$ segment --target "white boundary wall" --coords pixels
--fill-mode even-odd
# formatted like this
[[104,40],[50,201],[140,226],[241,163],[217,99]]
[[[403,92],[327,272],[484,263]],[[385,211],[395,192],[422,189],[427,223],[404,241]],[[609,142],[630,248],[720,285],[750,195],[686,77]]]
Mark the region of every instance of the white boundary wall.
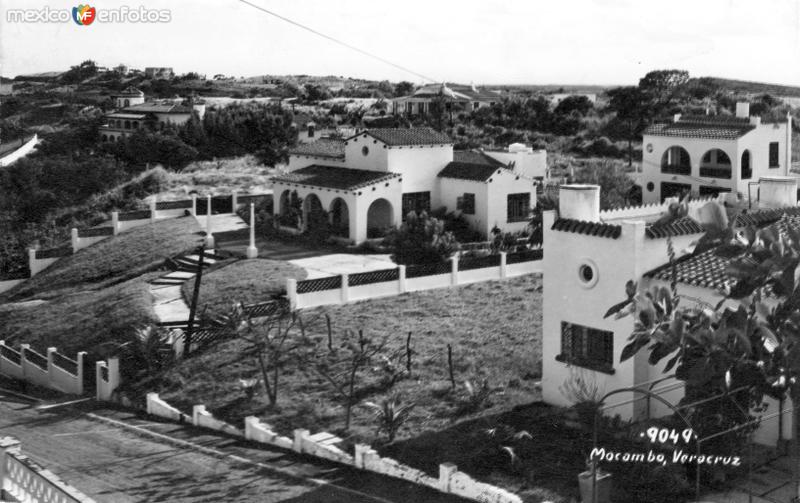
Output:
[[193,425],[237,436],[243,436],[248,440],[265,444],[368,471],[403,480],[468,499],[484,503],[523,503],[520,497],[501,488],[477,481],[465,473],[458,471],[457,466],[451,463],[440,464],[439,478],[431,477],[422,471],[403,464],[391,458],[383,458],[377,452],[366,445],[356,443],[354,455],[350,455],[334,444],[341,440],[330,434],[322,432],[315,435],[304,429],[294,429],[293,438],[278,435],[268,424],[261,422],[257,417],[251,416],[246,418],[244,431],[214,418],[206,409],[205,405],[194,405],[191,418],[170,405],[160,398],[157,393],[147,393],[147,413],[181,423],[191,421]]
[[458,270],[458,257],[452,258],[453,266],[450,273],[446,273],[412,278],[407,278],[405,266],[399,266],[399,276],[397,280],[348,287],[348,274],[341,275],[341,284],[339,288],[297,294],[297,280],[287,279],[287,296],[293,309],[309,308],[326,305],[332,305],[398,295],[408,292],[412,292],[507,278],[542,272],[542,259],[510,264],[506,264],[506,254],[502,252],[500,266],[466,270]]
[[32,151],[35,147],[39,140],[37,135],[35,134],[31,140],[24,144],[19,148],[0,159],[0,167],[8,166],[21,158],[25,156]]
[[46,369],[29,361],[25,354],[32,351],[28,344],[22,344],[19,351],[15,350],[0,340],[0,346],[5,351],[17,354],[20,364],[5,357],[0,351],[0,373],[11,377],[65,393],[79,395],[83,394],[83,363],[86,352],[78,352],[75,362],[77,374],[73,374],[67,370],[60,367],[53,362],[58,351],[54,347],[48,348],[46,357],[42,355],[47,360]]

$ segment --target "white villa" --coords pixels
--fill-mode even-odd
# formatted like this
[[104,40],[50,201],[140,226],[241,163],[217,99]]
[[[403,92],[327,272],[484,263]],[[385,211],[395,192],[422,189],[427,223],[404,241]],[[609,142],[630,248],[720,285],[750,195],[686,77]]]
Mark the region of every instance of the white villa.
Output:
[[[507,155],[524,160],[531,155],[544,167],[546,155],[541,151],[500,152],[496,159],[491,152],[461,152],[453,150],[453,141],[446,135],[427,128],[408,129],[374,129],[362,131],[346,139],[323,138],[313,143],[301,145],[291,151],[287,172],[274,178],[274,214],[285,217],[292,203],[302,201],[301,214],[297,226],[303,228],[310,212],[320,209],[328,213],[329,221],[340,236],[356,244],[378,236],[388,228],[398,226],[409,212],[442,208],[460,212],[473,228],[488,236],[494,226],[506,231],[518,231],[527,228],[531,210],[536,201],[536,183],[533,178],[519,171],[514,163],[506,159]],[[528,171],[533,171],[534,161],[519,162]]]
[[106,122],[99,130],[101,141],[115,142],[148,125],[162,128],[168,123],[179,125],[186,123],[194,112],[202,119],[205,113],[205,103],[201,100],[197,100],[191,97],[187,99],[176,96],[170,99],[152,101],[146,102],[144,92],[132,87],[128,87],[123,91],[111,96],[119,110],[105,115]]
[[737,103],[736,116],[701,116],[683,117],[678,113],[671,122],[651,125],[643,132],[643,166],[640,180],[644,204],[656,203],[685,192],[697,193],[701,196],[713,195],[723,192],[732,192],[755,198],[755,194],[749,188],[763,176],[788,175],[791,164],[791,116],[782,122],[762,123],[759,117],[749,116],[749,103]]
[[437,100],[442,100],[445,105],[445,111],[449,112],[453,111],[454,106],[458,109],[469,112],[493,105],[501,100],[500,93],[480,89],[473,85],[468,86],[442,83],[426,85],[416,90],[413,94],[392,100],[391,112],[395,115],[405,115],[409,116],[424,115],[432,112]]
[[[629,360],[620,363],[621,354],[633,329],[633,321],[630,316],[617,320],[612,317],[604,319],[605,311],[625,297],[624,291],[627,280],[637,281],[640,289],[658,285],[669,287],[670,277],[666,238],[670,236],[678,253],[677,272],[679,294],[715,305],[723,298],[720,292],[727,279],[727,261],[710,250],[697,255],[685,252],[705,231],[696,221],[704,221],[704,207],[711,199],[690,202],[690,214],[695,219],[685,218],[667,225],[654,223],[667,208],[667,203],[599,212],[599,186],[567,185],[561,187],[558,218],[552,210],[544,214],[543,304],[542,392],[545,402],[567,406],[572,404],[560,389],[575,371],[605,392],[630,386],[650,391],[650,383],[668,376],[662,372],[666,359],[653,366],[648,363],[649,351],[642,350]],[[737,226],[777,224],[780,229],[789,226],[800,231],[800,208],[797,203],[797,178],[778,176],[759,180],[759,207],[742,214],[737,219]],[[671,413],[667,407],[654,400],[630,401],[640,397],[631,393],[617,396],[611,403],[630,402],[607,411],[610,415],[618,414],[624,419],[662,416]],[[763,423],[754,440],[767,446],[792,437],[791,413],[786,412],[780,422],[776,419]],[[683,395],[682,383],[672,378],[653,385],[652,390],[676,405]],[[792,409],[788,399],[782,405],[768,398],[769,414]],[[719,198],[726,200],[733,195],[724,194]],[[782,436],[778,430],[778,424],[783,424]]]

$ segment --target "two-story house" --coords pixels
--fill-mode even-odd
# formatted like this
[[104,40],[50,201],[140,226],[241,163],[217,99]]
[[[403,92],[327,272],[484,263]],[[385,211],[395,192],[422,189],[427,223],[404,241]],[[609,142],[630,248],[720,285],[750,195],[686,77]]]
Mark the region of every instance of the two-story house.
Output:
[[145,127],[162,128],[167,124],[181,125],[187,122],[195,112],[202,119],[205,112],[205,103],[193,97],[186,99],[177,96],[171,99],[167,99],[147,102],[142,92],[133,88],[129,88],[119,94],[111,95],[119,109],[111,113],[105,115],[106,123],[101,126],[99,130],[101,141],[106,142],[114,142],[126,137]]
[[791,116],[781,122],[764,123],[757,117],[749,115],[749,103],[737,103],[736,116],[675,116],[672,122],[652,124],[643,132],[643,163],[640,181],[644,204],[663,202],[666,198],[692,192],[701,196],[713,195],[723,192],[733,192],[752,199],[756,197],[751,186],[762,176],[788,175],[791,164]]
[[429,128],[388,128],[366,130],[342,140],[326,138],[300,146],[290,152],[288,172],[274,178],[275,215],[286,215],[292,202],[302,201],[302,215],[300,227],[314,209],[327,212],[331,224],[340,236],[357,243],[379,236],[388,228],[398,226],[410,211],[427,211],[443,207],[450,211],[457,211],[477,230],[487,236],[495,226],[506,231],[524,230],[528,225],[531,209],[536,203],[536,181],[513,169],[509,164],[481,152],[454,152],[452,140],[446,135]]

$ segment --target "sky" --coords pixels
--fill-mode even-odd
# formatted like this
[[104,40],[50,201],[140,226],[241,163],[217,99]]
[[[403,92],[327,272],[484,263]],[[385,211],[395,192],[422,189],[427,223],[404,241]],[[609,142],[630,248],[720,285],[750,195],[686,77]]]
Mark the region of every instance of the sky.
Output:
[[62,70],[89,58],[106,67],[124,63],[130,67],[171,66],[179,73],[195,71],[210,77],[216,74],[239,76],[302,74],[339,76],[420,83],[429,80],[482,84],[579,84],[619,85],[634,84],[650,70],[672,68],[688,70],[692,76],[712,76],[800,86],[800,1],[796,0],[439,0],[378,1],[374,0],[245,0],[399,65],[409,72],[344,47],[263,12],[239,0],[160,0],[136,1],[114,0],[88,4],[98,10],[123,8],[169,9],[169,23],[95,22],[83,27],[74,22],[28,23],[8,21],[7,11],[14,9],[73,9],[79,2],[24,0],[1,0],[0,7],[0,73],[4,76]]

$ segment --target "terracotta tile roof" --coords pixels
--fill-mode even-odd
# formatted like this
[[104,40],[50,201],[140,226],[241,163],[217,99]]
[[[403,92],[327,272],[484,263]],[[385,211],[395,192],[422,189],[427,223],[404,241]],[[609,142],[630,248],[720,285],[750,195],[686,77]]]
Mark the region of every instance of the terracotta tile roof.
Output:
[[643,134],[648,135],[677,137],[711,139],[731,140],[739,138],[755,128],[746,118],[711,116],[681,117],[678,122],[661,123],[653,124],[646,128]]
[[645,231],[646,238],[654,239],[665,238],[669,236],[677,236],[704,233],[704,230],[697,222],[690,218],[685,217],[667,224],[656,224],[648,226]]
[[365,134],[367,134],[389,146],[441,145],[453,144],[453,140],[449,138],[446,134],[438,132],[430,128],[377,128],[361,132],[347,139],[347,141]]
[[[727,282],[732,285],[736,281],[727,274],[727,269],[731,259],[717,255],[717,248],[695,255],[690,255],[683,257],[676,261],[677,279],[680,283],[717,290],[723,287]],[[779,215],[772,222],[779,232],[784,233],[790,227],[800,232],[800,208],[787,208],[789,209],[767,210],[758,213],[775,215],[774,211]],[[671,281],[671,271],[668,263],[644,274],[643,276],[665,281]],[[766,289],[768,295],[771,289]]]
[[135,113],[192,113],[192,108],[180,104],[168,103],[142,103],[144,104],[133,105],[123,109],[124,112]]
[[552,229],[557,231],[570,232],[600,237],[616,239],[620,237],[621,233],[621,226],[612,224],[597,222],[591,222],[572,219],[559,218],[553,224]]
[[770,224],[779,221],[784,215],[791,216],[796,216],[800,215],[800,207],[790,207],[786,208],[768,209],[757,210],[739,214],[735,225],[739,227],[750,226],[761,226]]
[[438,173],[438,177],[469,180],[485,182],[500,169],[504,169],[505,165],[501,162],[488,156],[482,152],[470,151],[454,151],[454,160],[446,165],[444,169]]
[[399,174],[375,171],[316,165],[312,165],[274,178],[273,182],[283,182],[327,188],[345,190],[352,190],[367,186],[401,176]]
[[295,155],[301,155],[336,158],[344,159],[345,153],[344,140],[333,138],[320,138],[316,142],[301,144],[290,150],[288,154]]

